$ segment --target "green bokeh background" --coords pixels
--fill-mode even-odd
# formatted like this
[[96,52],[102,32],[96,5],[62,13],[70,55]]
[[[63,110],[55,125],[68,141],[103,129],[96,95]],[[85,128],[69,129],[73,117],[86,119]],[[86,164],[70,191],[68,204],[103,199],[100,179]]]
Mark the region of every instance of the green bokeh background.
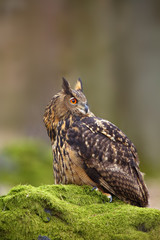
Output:
[[0,180],[1,184],[7,184],[10,186],[14,186],[20,184],[32,184],[33,186],[37,186],[45,184],[53,184],[54,182],[52,167],[52,155],[50,146],[46,144],[39,141],[27,140],[22,140],[13,144],[5,147],[1,152],[0,157],[1,160],[0,165],[1,165],[0,170]]

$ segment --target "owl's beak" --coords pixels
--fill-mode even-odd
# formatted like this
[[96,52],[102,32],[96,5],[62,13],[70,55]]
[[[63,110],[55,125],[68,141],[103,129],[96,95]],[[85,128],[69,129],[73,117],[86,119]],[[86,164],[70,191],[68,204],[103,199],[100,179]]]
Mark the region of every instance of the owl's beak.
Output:
[[87,104],[85,104],[85,112],[88,113],[89,108]]

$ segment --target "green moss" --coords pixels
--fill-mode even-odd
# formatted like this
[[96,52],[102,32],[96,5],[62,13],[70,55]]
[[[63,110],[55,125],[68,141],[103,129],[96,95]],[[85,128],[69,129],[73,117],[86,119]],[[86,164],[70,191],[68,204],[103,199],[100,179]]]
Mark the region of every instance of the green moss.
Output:
[[7,146],[3,149],[0,154],[0,180],[1,184],[12,186],[19,184],[30,184],[36,186],[44,184],[53,184],[54,180],[53,177],[52,160],[52,156],[51,147],[47,145],[42,142],[33,140],[23,140]]
[[92,239],[127,240],[132,239],[141,240],[160,239],[160,211],[155,209],[133,207],[118,200],[114,199],[112,203],[108,203],[106,196],[97,191],[92,191],[89,186],[61,185],[49,185],[37,187],[23,185],[13,188],[8,195],[0,197],[0,232],[1,240],[19,240],[38,239],[38,236],[47,236],[50,240],[71,239]]

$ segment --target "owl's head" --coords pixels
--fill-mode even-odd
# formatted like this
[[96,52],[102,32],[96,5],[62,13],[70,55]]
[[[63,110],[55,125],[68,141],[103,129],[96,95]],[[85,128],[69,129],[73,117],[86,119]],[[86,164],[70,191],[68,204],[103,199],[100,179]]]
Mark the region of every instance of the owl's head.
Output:
[[62,90],[60,96],[61,99],[63,103],[66,110],[73,114],[80,115],[86,115],[89,111],[89,109],[86,97],[85,96],[83,93],[83,88],[81,79],[78,79],[75,86],[75,89],[71,89],[71,88],[68,82],[64,77],[63,79]]
[[49,128],[54,125],[55,127],[58,123],[58,122],[65,118],[69,117],[69,115],[73,115],[82,117],[84,116],[88,116],[90,113],[86,97],[83,93],[82,81],[79,78],[77,81],[74,89],[71,89],[71,88],[67,80],[63,78],[62,89],[59,93],[54,96],[53,97],[50,102],[47,106],[45,112],[43,120],[47,128]]

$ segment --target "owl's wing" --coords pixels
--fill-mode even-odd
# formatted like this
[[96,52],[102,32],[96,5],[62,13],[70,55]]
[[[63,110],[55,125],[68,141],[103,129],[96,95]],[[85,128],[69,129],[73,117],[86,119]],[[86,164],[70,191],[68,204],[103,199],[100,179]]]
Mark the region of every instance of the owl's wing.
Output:
[[88,176],[104,191],[109,192],[113,194],[124,201],[129,202],[134,205],[145,206],[148,204],[148,194],[147,189],[144,183],[142,174],[139,169],[139,163],[138,159],[137,152],[133,144],[122,131],[113,124],[108,121],[99,118],[93,117],[88,117],[74,123],[72,127],[68,130],[67,137],[67,142],[71,147],[83,160],[84,166],[83,166]]

